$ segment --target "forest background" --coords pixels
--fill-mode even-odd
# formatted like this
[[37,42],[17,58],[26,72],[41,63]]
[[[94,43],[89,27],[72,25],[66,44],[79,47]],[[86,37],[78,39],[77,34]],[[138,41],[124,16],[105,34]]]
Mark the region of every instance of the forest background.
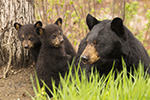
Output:
[[115,17],[121,17],[124,21],[124,23],[131,31],[142,43],[147,50],[150,55],[150,7],[149,5],[150,1],[148,0],[81,0],[77,1],[67,0],[35,0],[35,16],[36,20],[40,20],[43,22],[44,26],[53,23],[57,18],[61,17],[63,20],[63,27],[62,25],[63,32],[69,39],[73,45],[77,52],[77,50],[78,46],[81,40],[85,37],[89,30],[86,24],[86,17],[88,13],[92,14],[95,17],[100,20],[108,19],[112,19]]

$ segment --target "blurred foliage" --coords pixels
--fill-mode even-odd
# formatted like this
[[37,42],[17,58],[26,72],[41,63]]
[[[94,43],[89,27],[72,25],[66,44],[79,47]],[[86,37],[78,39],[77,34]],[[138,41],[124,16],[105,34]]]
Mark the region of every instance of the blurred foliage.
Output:
[[125,24],[129,24],[133,19],[138,12],[139,4],[138,6],[139,2],[135,1],[133,1],[129,3],[126,3],[125,8],[125,17],[126,19]]
[[98,19],[100,20],[107,19],[112,19],[117,16],[123,18],[124,18],[124,23],[132,32],[144,45],[147,50],[149,50],[150,48],[150,35],[149,31],[150,27],[150,9],[149,5],[150,1],[148,0],[137,1],[127,0],[125,3],[124,0],[81,0],[77,1],[69,0],[35,0],[35,12],[36,20],[40,20],[43,22],[44,26],[51,23],[54,23],[57,18],[60,17],[63,19],[63,24],[62,28],[64,33],[69,39],[73,45],[76,51],[81,40],[85,37],[89,30],[86,24],[86,16],[89,12],[90,13]]

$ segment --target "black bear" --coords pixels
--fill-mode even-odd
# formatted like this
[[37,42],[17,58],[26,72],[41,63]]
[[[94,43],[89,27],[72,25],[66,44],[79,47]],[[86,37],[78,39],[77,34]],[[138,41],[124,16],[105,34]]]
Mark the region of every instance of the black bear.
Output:
[[[74,53],[70,54],[72,53],[68,54],[67,52],[75,52],[74,49],[73,50],[69,50],[73,48],[72,46],[68,40],[63,34],[63,32],[61,28],[62,23],[62,19],[60,18],[58,18],[56,22],[54,24],[50,24],[46,26],[43,28],[40,27],[36,29],[37,33],[40,37],[40,39],[42,43],[41,49],[39,54],[37,63],[36,64],[36,69],[37,75],[39,80],[43,80],[48,86],[52,91],[52,78],[55,82],[55,85],[58,87],[60,79],[59,76],[60,73],[63,77],[68,70],[68,63],[71,63],[72,59],[75,55]],[[46,91],[51,98],[52,96],[52,95],[46,88]],[[42,82],[40,81],[40,85],[42,88]],[[69,43],[68,45],[66,44]],[[67,50],[64,49],[69,49]]]
[[38,21],[34,24],[30,24],[22,25],[16,22],[15,24],[14,22],[14,26],[15,28],[18,32],[18,37],[20,40],[22,44],[23,48],[28,49],[30,50],[28,51],[30,51],[34,61],[36,63],[38,56],[41,46],[41,42],[38,35],[37,36],[36,29],[38,27],[42,27],[42,22],[40,21]]
[[88,14],[86,18],[86,22],[90,31],[87,35],[81,42],[79,46],[78,51],[76,57],[76,63],[78,63],[81,56],[81,67],[87,67],[88,71],[90,69],[88,68],[94,65],[100,73],[100,75],[107,75],[110,71],[112,68],[113,63],[115,60],[115,64],[114,69],[116,69],[119,71],[123,70],[122,69],[122,58],[123,58],[125,62],[127,67],[127,71],[130,71],[131,67],[133,71],[133,67],[134,65],[136,69],[138,66],[140,60],[143,64],[144,62],[144,68],[145,72],[147,69],[149,74],[150,72],[149,68],[150,60],[149,55],[143,46],[138,39],[135,38],[135,37],[125,25],[123,25],[123,23],[122,19],[117,17],[112,20],[107,20],[99,21],[94,17],[92,15]]

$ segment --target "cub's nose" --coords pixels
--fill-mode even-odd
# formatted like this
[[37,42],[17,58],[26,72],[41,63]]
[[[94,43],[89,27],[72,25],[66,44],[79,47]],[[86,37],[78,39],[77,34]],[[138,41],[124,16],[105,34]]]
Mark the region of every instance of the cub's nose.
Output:
[[64,39],[61,39],[60,41],[61,45],[64,41]]
[[89,57],[84,55],[81,55],[81,60],[83,63],[87,63],[89,59]]
[[24,46],[25,49],[28,49],[29,47],[26,43]]

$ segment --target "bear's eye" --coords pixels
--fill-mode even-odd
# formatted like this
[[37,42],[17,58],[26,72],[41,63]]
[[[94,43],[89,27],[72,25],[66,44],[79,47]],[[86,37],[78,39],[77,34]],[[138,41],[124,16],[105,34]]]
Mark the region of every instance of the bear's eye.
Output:
[[51,38],[54,39],[56,38],[56,35],[52,35]]
[[29,40],[32,41],[35,39],[32,37],[30,37]]
[[24,37],[19,38],[21,39],[22,42],[24,39]]
[[99,43],[96,41],[92,42],[96,45]]

